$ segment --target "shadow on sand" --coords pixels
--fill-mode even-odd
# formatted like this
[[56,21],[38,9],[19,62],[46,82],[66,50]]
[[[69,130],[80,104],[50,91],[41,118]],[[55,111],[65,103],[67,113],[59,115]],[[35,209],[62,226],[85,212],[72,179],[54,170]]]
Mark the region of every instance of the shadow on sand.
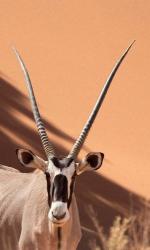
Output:
[[[93,172],[84,174],[78,178],[76,186],[76,195],[80,213],[80,217],[83,230],[83,236],[78,248],[80,250],[86,250],[90,249],[89,245],[90,241],[96,240],[98,246],[100,243],[95,233],[95,230],[93,222],[89,213],[89,206],[92,205],[99,222],[104,228],[106,233],[116,215],[126,215],[129,211],[132,201],[135,207],[140,207],[141,198],[113,182]],[[14,138],[16,137],[27,144],[30,145],[30,149],[38,153],[42,157],[46,157],[40,152],[42,151],[39,136],[35,131],[17,118],[17,114],[22,114],[30,119],[34,119],[32,113],[28,106],[26,97],[8,82],[2,78],[0,78],[0,163],[9,166],[16,166],[19,170],[24,171],[24,169],[18,163],[15,153],[15,149],[22,146],[17,143]],[[59,129],[49,122],[43,120],[44,123],[48,131],[68,141],[73,143],[74,139]],[[63,146],[57,145],[54,141],[54,143],[60,154],[66,154],[67,152]],[[15,137],[12,137],[14,133]]]
[[[27,117],[33,121],[33,115],[29,105],[28,99],[20,92],[15,88],[7,81],[0,77],[0,135],[0,162],[7,165],[15,166],[20,169],[21,167],[17,161],[15,153],[15,149],[23,146],[15,142],[15,138],[19,138],[19,141],[23,141],[23,144],[28,144],[31,150],[33,150],[38,153],[41,157],[45,157],[41,146],[41,142],[37,132],[36,132],[19,119],[18,120],[20,114]],[[48,123],[47,121],[43,119],[44,124],[47,130],[53,134],[66,140],[72,143],[75,142],[73,138],[54,126],[52,123]],[[54,143],[56,147],[59,154],[64,154],[67,152],[63,146],[57,145]],[[14,139],[11,138],[14,137]]]

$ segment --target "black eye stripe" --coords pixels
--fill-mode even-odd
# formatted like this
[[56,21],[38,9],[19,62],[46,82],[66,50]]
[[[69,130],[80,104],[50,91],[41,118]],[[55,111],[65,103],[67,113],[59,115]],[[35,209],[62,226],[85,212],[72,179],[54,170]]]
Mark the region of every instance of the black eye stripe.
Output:
[[45,172],[47,184],[47,188],[48,198],[48,202],[50,208],[51,202],[50,189],[51,188],[50,175],[48,172]]
[[72,177],[72,178],[70,186],[70,195],[68,201],[68,207],[69,209],[72,199],[72,195],[74,190],[75,182],[76,175],[76,171],[75,171]]

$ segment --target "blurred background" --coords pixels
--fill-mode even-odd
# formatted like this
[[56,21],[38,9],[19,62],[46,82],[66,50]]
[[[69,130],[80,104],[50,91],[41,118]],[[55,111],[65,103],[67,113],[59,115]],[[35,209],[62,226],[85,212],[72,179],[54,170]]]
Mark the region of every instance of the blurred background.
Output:
[[30,73],[40,110],[51,141],[62,155],[66,154],[79,134],[91,110],[108,75],[117,59],[135,38],[136,42],[120,67],[94,124],[86,141],[84,148],[80,154],[81,159],[88,151],[100,151],[105,153],[105,160],[102,167],[98,173],[93,172],[82,174],[77,182],[76,189],[77,201],[79,205],[83,236],[79,249],[88,249],[90,238],[97,240],[93,221],[90,215],[91,207],[95,212],[97,219],[106,232],[112,223],[116,215],[126,215],[135,207],[140,206],[142,199],[150,199],[150,189],[149,185],[150,173],[150,110],[150,52],[149,48],[150,40],[150,1],[124,0],[120,1],[82,0],[58,0],[14,1],[6,0],[0,2],[0,163],[10,166],[15,166],[23,171],[16,158],[15,149],[19,147],[29,148],[39,155],[45,157],[42,149],[33,118],[22,73],[20,67],[12,50],[12,46],[16,47],[22,56]]

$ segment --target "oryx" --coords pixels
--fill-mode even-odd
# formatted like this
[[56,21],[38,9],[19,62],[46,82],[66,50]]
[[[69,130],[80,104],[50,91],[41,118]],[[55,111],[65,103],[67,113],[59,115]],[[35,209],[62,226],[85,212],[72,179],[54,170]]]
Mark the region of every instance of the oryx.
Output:
[[99,152],[88,153],[80,163],[77,162],[77,157],[86,138],[100,108],[110,85],[114,76],[133,43],[132,43],[122,55],[115,65],[112,71],[107,79],[95,105],[79,136],[68,155],[61,158],[57,156],[53,146],[49,141],[45,128],[42,122],[34,94],[28,71],[19,53],[14,49],[15,53],[23,71],[28,90],[35,121],[42,144],[47,157],[47,162],[27,149],[18,149],[17,154],[19,161],[26,167],[36,169],[31,173],[22,173],[15,169],[1,165],[0,168],[0,249],[3,250],[64,250],[76,250],[81,237],[81,232],[78,211],[74,194],[74,186],[76,177],[86,170],[96,170],[101,167],[104,158],[104,154]]

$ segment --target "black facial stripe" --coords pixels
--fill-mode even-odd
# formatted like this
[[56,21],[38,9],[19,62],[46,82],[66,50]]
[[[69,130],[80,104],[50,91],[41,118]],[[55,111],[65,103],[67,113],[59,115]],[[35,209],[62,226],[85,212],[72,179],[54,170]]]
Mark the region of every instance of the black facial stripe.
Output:
[[47,183],[47,190],[48,196],[48,200],[49,208],[51,204],[50,191],[50,174],[47,172],[45,172]]
[[52,200],[54,201],[58,201],[67,202],[68,200],[68,181],[66,177],[67,176],[65,176],[61,174],[55,176],[53,185],[52,190]]
[[75,171],[72,177],[71,183],[70,186],[70,195],[68,201],[68,207],[69,209],[72,199],[72,195],[74,190],[75,180],[76,175],[76,171]]

